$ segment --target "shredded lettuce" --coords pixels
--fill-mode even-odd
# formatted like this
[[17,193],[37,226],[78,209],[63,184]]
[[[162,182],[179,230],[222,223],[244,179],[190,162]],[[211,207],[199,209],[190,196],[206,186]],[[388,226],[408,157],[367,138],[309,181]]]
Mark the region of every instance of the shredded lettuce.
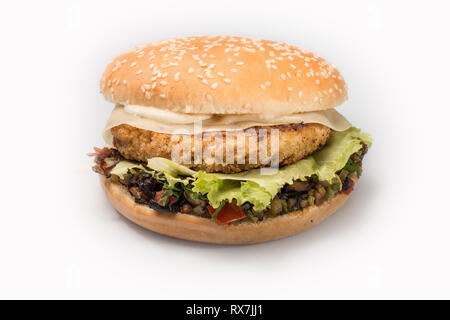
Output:
[[[305,180],[315,174],[319,180],[333,183],[336,173],[344,167],[352,154],[358,152],[361,148],[361,143],[365,143],[369,148],[373,142],[370,135],[362,132],[354,126],[342,132],[332,131],[325,147],[312,155],[295,163],[283,167],[269,175],[259,169],[255,169],[239,173],[229,174],[197,172],[189,169],[170,160],[161,158],[153,158],[148,160],[148,167],[156,172],[156,177],[160,174],[164,175],[171,187],[179,182],[185,185],[192,183],[192,190],[206,196],[210,204],[215,208],[219,207],[221,203],[236,199],[238,206],[248,202],[253,204],[255,211],[261,211],[269,207],[271,201],[284,185],[291,184],[296,180]],[[130,162],[123,164],[124,160],[116,166],[111,173],[120,175],[127,172],[126,168],[131,164],[136,165]]]

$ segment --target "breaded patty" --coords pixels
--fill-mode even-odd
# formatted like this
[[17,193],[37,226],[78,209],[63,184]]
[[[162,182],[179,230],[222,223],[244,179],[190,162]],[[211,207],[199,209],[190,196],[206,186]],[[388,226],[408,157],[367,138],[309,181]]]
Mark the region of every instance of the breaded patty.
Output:
[[[330,128],[319,124],[299,124],[281,125],[266,127],[254,127],[244,130],[245,139],[238,139],[235,135],[233,139],[228,139],[230,150],[234,150],[234,157],[226,157],[226,137],[224,132],[203,133],[203,139],[198,143],[194,142],[194,136],[165,134],[136,128],[126,124],[122,124],[111,129],[114,140],[114,145],[125,158],[132,160],[145,161],[153,157],[161,157],[174,160],[172,153],[179,154],[182,159],[190,160],[178,160],[184,165],[194,170],[201,170],[207,172],[216,172],[231,173],[245,171],[255,168],[272,166],[270,160],[275,159],[276,152],[272,153],[271,147],[272,135],[275,139],[277,134],[271,130],[276,129],[278,133],[278,160],[280,166],[295,162],[313,153],[325,145],[330,133]],[[201,160],[194,161],[195,149],[202,145],[203,156]],[[216,157],[215,150],[223,150],[222,161]],[[188,145],[184,149],[190,151],[183,158],[183,146]],[[233,164],[225,164],[229,159],[233,160]],[[264,153],[273,158],[263,158]]]

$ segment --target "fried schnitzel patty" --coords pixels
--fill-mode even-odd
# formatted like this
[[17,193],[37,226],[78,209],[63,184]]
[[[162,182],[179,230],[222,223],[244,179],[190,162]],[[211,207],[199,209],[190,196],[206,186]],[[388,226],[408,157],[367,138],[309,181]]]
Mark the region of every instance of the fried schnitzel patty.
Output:
[[[123,124],[110,129],[114,139],[114,145],[124,157],[130,160],[146,161],[150,158],[161,157],[173,160],[172,151],[180,149],[182,139],[187,137],[190,145],[190,163],[186,161],[181,161],[182,164],[194,170],[201,170],[207,172],[235,173],[261,167],[269,167],[271,163],[261,158],[258,152],[259,148],[265,148],[268,156],[274,156],[271,151],[271,137],[274,133],[273,129],[278,130],[279,144],[278,160],[280,166],[296,162],[313,153],[325,145],[330,133],[330,128],[319,124],[301,124],[279,125],[267,127],[254,127],[244,130],[245,136],[245,143],[235,136],[231,144],[234,149],[234,164],[226,164],[226,153],[225,132],[220,136],[216,135],[222,132],[208,133],[204,133],[201,142],[203,153],[202,164],[194,164],[195,145],[194,136],[172,135],[136,128],[127,124]],[[215,161],[215,149],[222,146],[223,154],[223,163]],[[210,157],[205,156],[205,150],[210,150]],[[253,155],[258,154],[257,160]],[[180,154],[184,155],[181,149]]]

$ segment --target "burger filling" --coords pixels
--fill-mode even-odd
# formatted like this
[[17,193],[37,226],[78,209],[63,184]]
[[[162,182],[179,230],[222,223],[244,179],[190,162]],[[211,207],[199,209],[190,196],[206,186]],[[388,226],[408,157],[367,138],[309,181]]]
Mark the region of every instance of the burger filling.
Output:
[[[255,161],[251,162],[252,152],[266,146],[267,152],[271,153],[271,143],[273,131],[277,131],[278,149],[278,161],[280,166],[291,164],[302,159],[320,149],[326,144],[330,134],[330,128],[320,124],[308,124],[299,123],[295,124],[251,127],[239,132],[246,140],[234,141],[236,148],[242,150],[241,156],[235,153],[233,163],[218,163],[213,159],[204,159],[200,164],[194,161],[195,147],[194,139],[199,139],[203,150],[210,148],[216,150],[215,146],[226,145],[226,132],[220,132],[219,138],[213,133],[205,132],[199,137],[193,135],[189,137],[189,150],[188,162],[181,162],[182,165],[191,169],[208,173],[234,173],[246,171],[257,168],[271,166],[257,157]],[[122,124],[111,129],[114,145],[125,158],[130,160],[143,161],[156,157],[171,159],[173,150],[182,142],[182,136],[156,132],[137,128],[127,124]],[[222,148],[223,153],[222,158],[226,159],[226,148]],[[248,147],[254,145],[256,149]],[[179,160],[184,160],[182,155]]]
[[310,155],[283,166],[271,173],[263,172],[261,167],[235,173],[221,172],[209,172],[205,170],[196,171],[165,158],[153,157],[146,161],[132,160],[119,148],[95,148],[95,162],[94,171],[125,187],[133,197],[136,202],[162,212],[191,214],[210,219],[219,224],[237,223],[243,220],[257,222],[272,217],[296,211],[300,211],[310,206],[319,205],[340,193],[351,193],[354,185],[362,172],[362,161],[371,144],[371,136],[353,127],[341,132],[331,130],[322,149],[322,142],[317,145],[318,149]]

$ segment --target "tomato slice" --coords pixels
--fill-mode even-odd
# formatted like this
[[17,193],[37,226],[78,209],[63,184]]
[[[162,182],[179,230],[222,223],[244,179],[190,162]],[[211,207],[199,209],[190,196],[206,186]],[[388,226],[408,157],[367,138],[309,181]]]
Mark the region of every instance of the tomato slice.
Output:
[[159,205],[163,207],[170,205],[176,202],[177,199],[175,197],[169,196],[165,199],[165,203],[164,204],[161,200],[161,197],[164,195],[165,191],[166,190],[162,190],[155,193],[155,200],[157,203]]
[[353,191],[355,184],[353,180],[351,179],[349,179],[350,185],[348,189],[346,190],[342,190],[343,193],[348,195],[349,194]]
[[[223,207],[218,214],[216,221],[216,223],[220,225],[227,224],[231,222],[240,220],[245,218],[246,216],[243,208],[240,206],[230,203],[226,203]],[[207,206],[207,208],[211,216],[213,216],[216,209],[211,206]]]

